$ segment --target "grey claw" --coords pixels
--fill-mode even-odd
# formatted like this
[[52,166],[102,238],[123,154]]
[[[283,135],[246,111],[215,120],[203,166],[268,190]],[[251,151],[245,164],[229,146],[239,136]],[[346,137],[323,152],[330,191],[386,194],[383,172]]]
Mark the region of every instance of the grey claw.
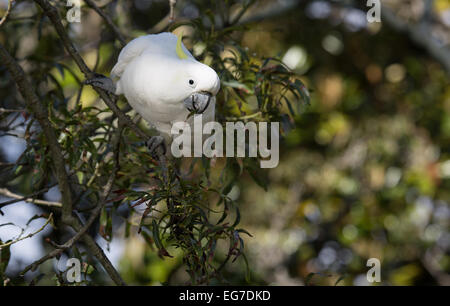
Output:
[[85,84],[100,88],[110,93],[114,94],[116,90],[115,86],[112,80],[109,78],[100,74],[96,74],[95,78],[88,79],[84,81]]
[[166,154],[166,147],[164,138],[161,136],[152,136],[149,140],[145,142],[145,143],[149,150],[151,154],[157,154],[155,155],[161,154],[157,149],[160,147],[162,148],[162,156]]

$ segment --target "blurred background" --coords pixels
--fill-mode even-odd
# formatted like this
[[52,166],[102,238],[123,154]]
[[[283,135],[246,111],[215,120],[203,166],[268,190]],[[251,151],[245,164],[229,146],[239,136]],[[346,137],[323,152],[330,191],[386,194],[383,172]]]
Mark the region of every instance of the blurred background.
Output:
[[[241,209],[241,226],[253,235],[243,238],[251,276],[246,279],[246,267],[242,258],[225,266],[224,277],[230,284],[313,285],[369,285],[366,276],[368,258],[378,258],[381,263],[381,285],[450,285],[450,232],[450,77],[450,0],[417,0],[381,1],[382,22],[367,23],[365,1],[313,1],[274,0],[256,2],[240,20],[247,27],[233,38],[255,57],[279,57],[283,63],[298,74],[310,92],[311,101],[295,118],[295,126],[281,142],[279,166],[263,173],[269,187],[265,191],[246,175],[230,193]],[[174,258],[160,259],[140,235],[123,238],[124,227],[118,227],[111,243],[98,239],[127,283],[141,285],[182,284],[187,281],[180,255],[173,249]],[[59,48],[48,48],[56,42],[37,40],[41,28],[27,19],[39,13],[32,1],[17,1],[7,23],[0,28],[0,40],[13,46],[24,68],[31,64],[24,59],[39,55],[41,49],[65,60]],[[122,31],[131,37],[158,31],[164,27],[169,9],[168,1],[156,0],[113,1],[95,1],[108,12]],[[104,38],[101,19],[94,11],[83,8],[80,23],[71,24],[71,36],[75,39],[87,63],[108,75],[118,46],[108,42],[98,49],[104,56],[96,63],[98,43]],[[7,271],[12,278],[26,265],[44,255],[47,248],[43,240],[50,232],[46,230],[11,247],[11,261]],[[178,0],[175,11],[176,20],[197,18],[208,11],[219,14],[221,1]],[[0,132],[0,163],[14,163],[25,147],[25,141],[19,137]],[[3,207],[0,225],[12,221],[23,226],[29,218],[41,211],[28,202]],[[83,105],[92,105],[98,98],[92,89],[84,88],[81,99]],[[3,241],[15,236],[19,230],[11,226],[1,226],[0,237]],[[2,116],[1,125],[21,125],[22,116]],[[11,85],[5,78],[0,78],[0,97],[4,98]],[[51,189],[43,198],[58,201],[59,190]],[[27,230],[31,232],[41,227],[45,220],[34,220]],[[64,85],[69,89],[77,84],[67,75]],[[0,16],[6,11],[8,1],[0,0]],[[45,270],[62,264],[55,260],[46,264]],[[3,107],[14,105],[14,101],[3,100]]]

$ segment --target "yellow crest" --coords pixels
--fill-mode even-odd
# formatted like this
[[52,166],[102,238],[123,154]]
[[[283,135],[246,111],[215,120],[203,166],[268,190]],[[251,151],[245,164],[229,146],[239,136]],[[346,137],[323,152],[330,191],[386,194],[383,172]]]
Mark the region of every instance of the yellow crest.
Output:
[[182,35],[183,34],[179,35],[178,36],[176,47],[176,52],[177,56],[181,59],[187,59],[188,57],[186,53],[184,51],[182,47]]

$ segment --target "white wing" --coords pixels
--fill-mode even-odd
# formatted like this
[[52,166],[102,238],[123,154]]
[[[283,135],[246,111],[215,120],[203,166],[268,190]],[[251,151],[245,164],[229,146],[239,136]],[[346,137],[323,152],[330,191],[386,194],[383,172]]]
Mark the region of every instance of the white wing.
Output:
[[118,60],[111,72],[111,78],[115,79],[119,79],[116,86],[116,94],[122,94],[123,92],[120,82],[120,78],[129,63],[134,59],[142,54],[143,51],[151,45],[151,40],[150,35],[145,35],[147,36],[142,36],[134,39],[125,46],[121,51],[119,55]]
[[[123,92],[120,82],[120,78],[124,72],[126,68],[135,58],[140,56],[144,52],[156,54],[161,54],[167,56],[177,57],[175,50],[177,40],[177,36],[172,33],[165,32],[163,33],[146,35],[134,39],[127,44],[121,51],[116,64],[111,71],[111,78],[118,79],[116,87],[116,94],[122,94]],[[183,44],[182,49],[190,58],[195,59]]]

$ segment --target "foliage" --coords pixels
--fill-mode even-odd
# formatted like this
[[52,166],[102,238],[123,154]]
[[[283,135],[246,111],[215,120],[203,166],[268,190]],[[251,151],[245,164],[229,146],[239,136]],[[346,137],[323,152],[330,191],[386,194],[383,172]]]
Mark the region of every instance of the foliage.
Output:
[[[114,114],[99,101],[83,83],[83,77],[73,61],[62,57],[61,44],[48,19],[34,6],[36,14],[22,21],[12,21],[6,30],[20,32],[36,29],[33,39],[37,38],[35,51],[24,58],[30,65],[27,73],[48,113],[48,119],[57,136],[69,172],[71,185],[76,194],[74,211],[87,217],[99,204],[109,176],[113,173],[117,153],[119,166],[112,194],[101,211],[96,232],[106,241],[111,242],[119,225],[125,224],[126,238],[134,226],[161,258],[172,257],[170,249],[182,249],[183,263],[193,284],[210,283],[211,279],[220,279],[220,273],[225,264],[243,255],[245,262],[243,234],[250,235],[246,230],[239,227],[240,221],[239,205],[227,195],[246,171],[250,172],[258,184],[266,188],[264,181],[259,178],[260,172],[255,165],[256,161],[249,158],[233,158],[213,161],[207,158],[190,160],[187,172],[183,170],[184,160],[168,160],[167,169],[142,146],[142,140],[129,129],[120,134],[119,152],[114,152],[114,138],[119,128]],[[200,15],[209,17],[206,21],[201,17],[172,24],[169,31],[189,27],[191,34],[187,38],[191,46],[204,45],[203,51],[196,56],[216,69],[222,81],[222,90],[217,100],[221,122],[230,117],[234,120],[285,121],[291,124],[301,102],[308,102],[307,91],[299,79],[276,58],[261,59],[250,55],[233,37],[243,31],[246,27],[236,25],[239,19],[225,22],[226,26],[217,29],[210,24],[216,24],[215,15],[206,7]],[[33,113],[26,109],[16,114],[2,113],[2,119],[21,123],[8,131],[22,131],[27,147],[14,164],[8,170],[9,186],[25,193],[35,193],[56,182],[51,171],[53,166],[46,137],[33,118]],[[101,38],[90,54],[95,53],[94,72],[110,71],[119,50],[113,37],[108,37],[109,29],[105,28],[100,34]],[[2,95],[7,108],[23,108],[23,103],[15,100],[17,93],[14,87],[3,88]],[[78,258],[89,263],[88,252],[79,253],[74,245],[68,252],[69,256]],[[21,39],[7,40],[7,49],[20,52]],[[209,175],[210,167],[222,168],[220,177],[214,179]],[[218,250],[217,245],[226,240],[229,246]],[[65,31],[72,33],[74,25],[68,23]],[[121,100],[118,104],[126,111],[126,102]],[[256,100],[257,104],[250,108],[248,100]],[[63,284],[63,279],[57,273],[56,282]],[[3,78],[8,84],[12,80],[4,73]],[[60,4],[58,9],[63,16],[64,8]],[[56,226],[53,235],[63,230]],[[249,6],[245,4],[241,8],[243,13]],[[141,213],[136,213],[135,208],[141,209]],[[87,14],[87,8],[83,8],[83,14]],[[224,57],[224,49],[230,50]]]
[[[153,1],[146,7],[143,1],[107,1],[102,8],[128,41],[140,35],[168,30],[183,34],[185,44],[199,60],[211,66],[219,73],[222,87],[216,102],[218,121],[280,121],[283,138],[280,145],[281,159],[278,167],[268,171],[259,168],[259,160],[250,158],[182,159],[168,161],[167,180],[160,162],[148,153],[135,131],[126,127],[120,137],[119,169],[106,204],[88,233],[113,249],[115,240],[123,241],[125,249],[117,269],[128,284],[220,284],[355,285],[366,284],[367,259],[380,258],[382,285],[425,285],[448,284],[449,258],[450,108],[448,74],[428,47],[429,38],[438,32],[440,41],[448,41],[448,28],[443,21],[449,9],[442,0],[434,0],[429,37],[417,41],[387,22],[361,25],[365,1],[276,1],[215,1],[185,0],[177,2],[174,24],[160,22],[170,10],[166,1]],[[86,220],[99,202],[115,163],[113,143],[119,127],[117,119],[89,86],[83,85],[84,77],[65,51],[51,23],[31,1],[23,1],[1,27],[0,41],[24,68],[46,109],[63,151],[74,195],[75,211]],[[50,201],[42,195],[56,184],[46,139],[4,67],[0,66],[1,107],[13,112],[1,112],[0,185],[20,195],[33,195],[36,199]],[[116,33],[86,4],[82,9],[82,25],[63,23],[88,66],[97,73],[108,74],[122,48]],[[7,284],[66,284],[63,271],[55,271],[48,261],[40,266],[37,273],[24,279],[13,269],[15,247],[11,246],[11,260],[6,248],[2,249],[0,280],[4,283],[5,257],[8,263]],[[78,258],[84,263],[83,284],[106,284],[111,283],[82,239],[63,254]],[[62,225],[58,208],[41,205],[34,222],[43,222],[51,210],[56,214],[51,231],[45,232],[47,251],[54,250],[53,241],[64,244],[73,234]],[[383,1],[383,7],[391,7],[400,19],[413,27],[423,8],[422,1]],[[8,161],[6,147],[13,137],[25,144],[23,153]],[[121,97],[116,104],[134,119],[138,119]],[[62,2],[54,1],[62,17],[68,11]],[[6,219],[14,206],[0,204]],[[298,57],[289,70],[285,65],[292,53]],[[138,125],[149,134],[154,133],[140,120]],[[282,11],[282,5],[296,2],[301,3]]]

